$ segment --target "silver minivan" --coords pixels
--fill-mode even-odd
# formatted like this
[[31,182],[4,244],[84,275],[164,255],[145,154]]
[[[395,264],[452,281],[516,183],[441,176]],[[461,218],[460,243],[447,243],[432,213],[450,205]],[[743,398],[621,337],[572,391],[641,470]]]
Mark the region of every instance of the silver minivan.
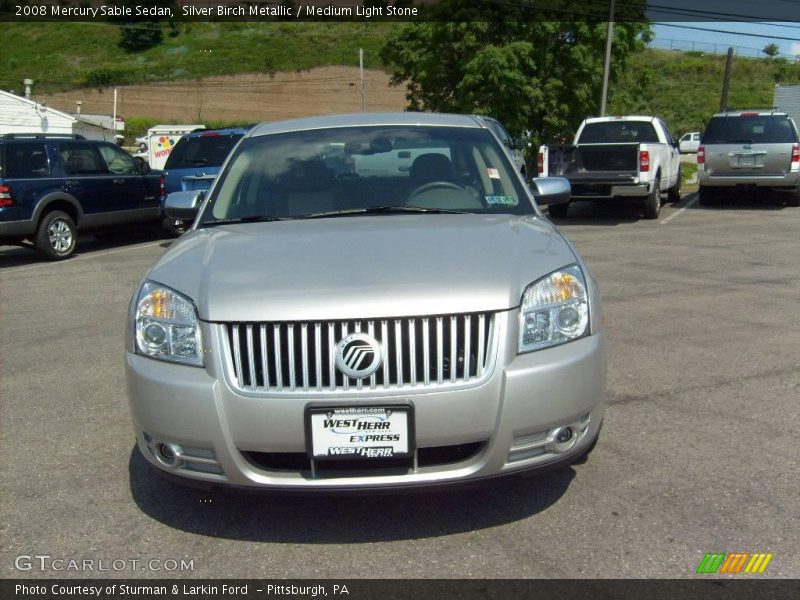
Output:
[[776,110],[761,111],[750,110],[746,111],[728,111],[715,114],[707,125],[697,155],[700,204],[709,204],[724,199],[723,192],[738,188],[749,188],[761,190],[771,190],[783,193],[787,206],[800,206],[800,142],[796,126],[786,113]]

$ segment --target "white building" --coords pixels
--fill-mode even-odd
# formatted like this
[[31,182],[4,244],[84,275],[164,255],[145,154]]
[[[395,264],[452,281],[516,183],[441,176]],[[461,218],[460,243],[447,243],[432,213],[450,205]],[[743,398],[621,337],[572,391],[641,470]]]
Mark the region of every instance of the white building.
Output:
[[111,117],[100,115],[73,115],[50,108],[33,100],[0,90],[0,135],[18,133],[62,134],[78,134],[90,139],[106,140],[114,143],[116,134],[124,129],[124,124],[120,119],[115,123]]

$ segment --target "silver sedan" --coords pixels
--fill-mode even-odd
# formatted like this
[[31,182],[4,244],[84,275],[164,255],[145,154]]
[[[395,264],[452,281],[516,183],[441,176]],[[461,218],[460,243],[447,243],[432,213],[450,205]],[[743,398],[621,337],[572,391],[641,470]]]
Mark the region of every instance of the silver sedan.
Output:
[[128,326],[127,375],[134,429],[142,455],[160,471],[208,483],[272,489],[335,490],[420,487],[461,483],[566,465],[586,454],[597,440],[603,418],[606,368],[603,325],[596,283],[571,245],[541,213],[538,205],[568,200],[569,184],[559,179],[525,181],[483,121],[471,116],[400,113],[329,116],[256,126],[235,148],[209,192],[179,192],[168,197],[167,209],[173,218],[194,218],[194,224],[145,275],[131,302]]

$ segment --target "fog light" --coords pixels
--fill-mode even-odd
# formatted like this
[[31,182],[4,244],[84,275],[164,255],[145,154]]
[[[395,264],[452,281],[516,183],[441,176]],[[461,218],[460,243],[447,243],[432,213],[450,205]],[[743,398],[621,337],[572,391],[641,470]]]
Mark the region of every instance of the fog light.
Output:
[[566,428],[562,428],[558,430],[555,436],[555,442],[559,444],[563,444],[568,442],[572,438],[573,434],[571,428],[567,427]]
[[170,467],[176,466],[178,459],[179,449],[171,444],[159,443],[156,448],[156,458],[163,464]]

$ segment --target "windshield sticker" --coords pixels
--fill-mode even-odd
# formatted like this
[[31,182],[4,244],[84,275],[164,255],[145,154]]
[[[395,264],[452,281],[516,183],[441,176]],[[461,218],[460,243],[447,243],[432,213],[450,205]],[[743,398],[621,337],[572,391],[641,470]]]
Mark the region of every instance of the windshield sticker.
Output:
[[492,168],[487,168],[486,171],[489,178],[496,179],[500,179],[500,175],[498,169]]
[[489,196],[485,196],[486,203],[490,205],[497,205],[518,206],[518,200],[514,197],[503,195],[491,195]]

